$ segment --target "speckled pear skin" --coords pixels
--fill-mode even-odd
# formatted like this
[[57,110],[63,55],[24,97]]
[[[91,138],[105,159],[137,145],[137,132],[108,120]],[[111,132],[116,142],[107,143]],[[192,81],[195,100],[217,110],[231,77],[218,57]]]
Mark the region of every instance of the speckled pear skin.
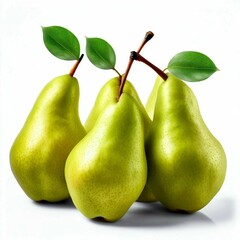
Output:
[[69,198],[69,195],[64,175],[65,162],[70,152],[77,143],[85,136],[86,132],[83,127],[79,118],[78,108],[79,94],[79,85],[77,79],[67,74],[57,77],[48,83],[41,92],[36,101],[23,127],[12,145],[10,153],[10,163],[13,173],[19,184],[27,195],[34,201],[45,201],[54,202],[63,200]]
[[149,187],[158,200],[169,209],[175,211],[181,211],[194,212],[202,208],[210,202],[217,193],[223,184],[226,172],[226,156],[223,148],[219,141],[214,137],[207,127],[202,118],[196,98],[193,92],[184,82],[169,74],[167,80],[159,86],[152,127],[146,143],[146,151],[148,163],[148,169]]
[[[157,76],[154,85],[150,94],[147,100],[145,108],[148,115],[151,120],[153,119],[155,106],[156,101],[157,97],[158,89],[161,83],[165,82],[164,81],[160,76]],[[140,202],[153,202],[157,201],[156,197],[153,194],[147,185],[148,185],[148,180],[143,191],[138,200]],[[147,128],[150,129],[150,126]]]
[[[103,112],[106,107],[112,104],[116,101],[117,98],[120,85],[119,77],[115,77],[106,82],[100,90],[98,94],[93,107],[89,114],[89,115],[84,125],[85,128],[88,133],[91,129],[92,129],[96,122],[99,116]],[[127,80],[125,83],[123,92],[127,93],[135,99],[138,106],[142,114],[142,115],[144,122],[144,131],[145,137],[147,136],[151,123],[152,122],[147,113],[140,99],[136,90],[131,82]],[[139,201],[146,202],[156,201],[154,197],[148,188],[146,187],[141,195],[139,199]]]
[[144,125],[140,111],[133,97],[123,92],[120,99],[109,105],[105,109],[100,116],[92,129],[74,148],[71,152],[67,160],[65,170],[65,175],[69,191],[74,204],[79,211],[89,219],[101,218],[107,221],[112,222],[122,218],[132,204],[137,200],[144,188],[147,177],[147,165],[144,144]]

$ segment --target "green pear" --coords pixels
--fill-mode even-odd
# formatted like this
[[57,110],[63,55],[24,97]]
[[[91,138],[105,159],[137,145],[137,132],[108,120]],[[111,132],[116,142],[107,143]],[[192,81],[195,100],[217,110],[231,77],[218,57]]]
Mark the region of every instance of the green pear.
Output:
[[[147,100],[145,108],[147,113],[151,120],[153,119],[154,112],[156,100],[157,98],[158,89],[161,83],[165,81],[159,76],[157,76],[154,85],[150,94]],[[156,197],[152,193],[147,185],[148,185],[148,180],[143,191],[138,200],[140,202],[152,202],[157,201]],[[148,129],[150,129],[149,127]]]
[[71,152],[67,160],[65,168],[65,175],[68,188],[74,204],[79,211],[88,218],[92,219],[99,218],[112,222],[118,220],[126,213],[129,208],[139,197],[145,185],[147,176],[147,165],[144,144],[144,126],[141,113],[133,97],[123,92],[120,99],[107,106],[97,120],[93,128],[74,148]]
[[154,84],[153,88],[147,100],[146,105],[145,107],[148,114],[151,120],[152,118],[153,120],[155,105],[156,102],[158,91],[159,86],[165,81],[159,76],[157,76],[157,77]]
[[10,162],[13,173],[21,187],[32,200],[39,201],[43,200],[51,202],[61,201],[68,198],[69,194],[64,175],[65,162],[70,152],[74,147],[86,133],[80,121],[78,111],[79,91],[79,87],[77,79],[67,74],[58,77],[49,82],[44,88],[38,97],[22,129],[13,143],[10,153]]
[[223,148],[217,139],[211,133],[203,121],[195,95],[189,87],[183,82],[172,75],[168,73],[168,79],[160,85],[158,92],[153,121],[147,141],[146,146],[146,151],[148,163],[148,183],[151,190],[158,200],[169,209],[175,211],[181,211],[194,212],[202,208],[209,203],[219,190],[223,184],[226,172],[226,157]]
[[[87,132],[88,132],[92,129],[96,122],[99,116],[104,110],[106,108],[110,105],[116,102],[116,100],[118,93],[120,84],[119,77],[115,77],[106,82],[100,90],[98,94],[93,107],[86,121],[84,126]],[[131,82],[127,80],[125,83],[124,87],[124,91],[134,98],[141,112],[143,119],[144,123],[144,127],[145,137],[146,137],[150,128],[151,122],[151,120],[148,115],[139,97],[137,92]],[[139,201],[146,202],[154,201],[155,199],[152,194],[147,187],[146,187],[140,197]]]
[[148,178],[145,186],[141,194],[137,200],[137,202],[153,202],[157,201],[156,197],[154,196],[152,192],[148,186]]

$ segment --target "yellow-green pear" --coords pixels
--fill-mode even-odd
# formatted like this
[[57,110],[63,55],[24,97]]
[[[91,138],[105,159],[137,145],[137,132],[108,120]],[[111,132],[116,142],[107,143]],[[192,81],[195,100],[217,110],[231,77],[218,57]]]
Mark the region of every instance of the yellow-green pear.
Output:
[[51,202],[61,201],[68,198],[69,194],[66,183],[64,174],[65,162],[70,152],[77,143],[84,137],[86,133],[80,121],[78,112],[79,92],[79,85],[77,79],[68,74],[58,77],[49,82],[43,89],[37,99],[22,129],[13,143],[10,153],[10,162],[13,173],[23,190],[32,200],[39,201],[43,200]]
[[141,194],[137,200],[137,202],[153,202],[157,201],[156,197],[154,196],[152,192],[148,186],[148,180],[147,180],[146,184]]
[[[116,101],[118,94],[120,83],[119,77],[115,77],[106,82],[100,90],[98,94],[93,107],[86,121],[84,126],[87,132],[89,132],[94,126],[99,116],[104,110],[106,108],[110,105],[116,102]],[[148,115],[140,99],[136,90],[130,81],[126,80],[124,87],[124,92],[127,93],[135,99],[138,106],[142,115],[144,123],[144,133],[145,137],[146,137],[150,128],[151,122],[151,120]],[[147,187],[146,187],[140,197],[139,201],[147,202],[154,201],[155,199],[152,194]]]
[[[147,100],[145,108],[147,113],[151,120],[153,119],[154,112],[156,100],[157,98],[158,89],[161,83],[165,82],[164,81],[160,76],[157,76],[154,85],[150,94]],[[143,202],[152,202],[157,200],[156,198],[150,190],[148,186],[148,180],[143,191],[138,200],[138,201]],[[149,127],[148,129],[150,129]]]
[[226,172],[226,156],[223,148],[219,141],[214,137],[205,124],[200,112],[196,97],[190,88],[182,81],[178,79],[171,74],[168,74],[168,79],[159,86],[153,121],[147,141],[146,146],[146,151],[148,163],[148,181],[150,189],[159,201],[169,209],[175,211],[181,211],[194,212],[202,208],[209,203],[219,190],[223,184]]
[[71,152],[67,160],[65,170],[65,175],[69,191],[74,204],[79,211],[88,218],[92,219],[99,218],[112,222],[122,218],[132,204],[138,199],[145,185],[147,177],[147,165],[144,144],[144,125],[141,113],[134,98],[123,91],[118,101],[116,100],[105,108],[97,120],[90,132],[77,144]]
[[152,118],[153,120],[155,105],[157,97],[158,90],[159,86],[165,81],[159,76],[158,75],[155,81],[154,85],[150,94],[147,100],[146,105],[145,107],[148,114],[151,120]]

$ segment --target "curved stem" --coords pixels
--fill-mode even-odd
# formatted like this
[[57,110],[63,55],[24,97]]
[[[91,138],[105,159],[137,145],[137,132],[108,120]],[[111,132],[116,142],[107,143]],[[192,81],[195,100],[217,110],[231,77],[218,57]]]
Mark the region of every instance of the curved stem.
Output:
[[73,76],[74,75],[77,68],[82,59],[83,59],[84,55],[83,53],[77,61],[72,68],[69,73],[69,74],[72,78]]
[[130,57],[131,58],[134,60],[136,60],[144,63],[153,69],[162,79],[166,81],[168,77],[167,74],[157,67],[142,56],[138,53],[134,51],[132,51]]
[[[117,99],[118,101],[123,91],[124,86],[129,72],[133,63],[134,59],[133,60],[130,56],[129,60],[125,73],[120,85],[118,94]],[[149,31],[145,34],[145,36],[140,46],[137,51],[137,53],[141,53],[140,52],[147,42],[154,36],[153,32]]]
[[118,74],[119,78],[119,83],[121,84],[122,79],[122,75],[116,70],[118,69],[113,68],[114,71]]

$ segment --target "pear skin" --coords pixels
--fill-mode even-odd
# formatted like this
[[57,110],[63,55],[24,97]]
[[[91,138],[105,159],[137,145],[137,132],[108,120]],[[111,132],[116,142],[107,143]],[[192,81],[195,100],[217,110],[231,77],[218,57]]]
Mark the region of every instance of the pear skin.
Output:
[[[100,90],[98,94],[93,107],[86,121],[84,126],[87,132],[88,132],[92,129],[96,122],[99,116],[104,110],[107,106],[112,104],[116,102],[120,84],[119,77],[114,77],[108,81],[104,85]],[[142,114],[144,125],[145,139],[147,135],[150,128],[151,122],[151,120],[148,115],[139,97],[137,92],[131,82],[127,80],[124,86],[124,92],[127,93],[135,99],[138,106]],[[156,201],[149,189],[146,187],[140,197],[139,201],[146,202]]]
[[172,75],[168,73],[168,79],[160,85],[158,92],[153,121],[147,141],[146,146],[146,151],[148,163],[148,181],[150,189],[159,201],[172,211],[179,211],[194,212],[202,208],[210,202],[217,193],[223,184],[226,172],[226,156],[223,148],[219,141],[214,137],[207,127],[202,118],[196,98],[191,89],[183,82]]
[[92,219],[99,218],[112,222],[122,218],[132,204],[138,199],[145,185],[147,177],[147,165],[144,144],[144,126],[140,111],[134,98],[123,92],[118,102],[116,101],[105,108],[92,129],[74,148],[71,152],[67,160],[65,170],[65,175],[69,191],[74,204],[79,211],[88,218]]
[[[99,116],[105,108],[115,102],[117,98],[120,84],[119,77],[115,77],[106,82],[100,90],[97,96],[93,107],[89,114],[89,115],[84,125],[84,127],[88,133],[91,129],[92,129],[96,122]],[[139,97],[137,92],[134,87],[130,81],[126,81],[125,85],[124,86],[124,92],[127,93],[135,99],[143,115],[145,127],[145,135],[147,135],[147,131],[149,128],[150,123],[151,125],[151,121],[147,115],[146,111]]]
[[148,184],[148,179],[146,183],[146,184],[141,194],[137,200],[137,202],[153,202],[157,201],[156,197],[153,194],[149,188],[147,184]]
[[11,148],[10,155],[10,164],[14,175],[20,185],[29,198],[35,201],[39,201],[43,200],[51,202],[61,201],[69,197],[68,191],[64,175],[65,162],[70,152],[73,148],[83,137],[86,133],[80,121],[78,111],[79,91],[79,87],[77,79],[68,74],[57,77],[48,83],[41,92],[36,101],[22,129],[15,140]]
[[[160,76],[157,76],[152,90],[147,100],[145,108],[147,113],[151,120],[153,119],[155,106],[156,101],[157,97],[158,89],[161,83],[165,82],[164,81]],[[143,191],[138,200],[140,202],[152,202],[157,201],[156,197],[152,193],[147,185],[148,185],[148,180],[147,183]],[[150,126],[147,128],[150,129]]]
[[151,120],[153,119],[155,106],[156,101],[158,92],[158,90],[159,86],[165,81],[159,76],[158,75],[155,81],[154,85],[150,94],[147,100],[146,105],[145,107],[148,114]]

